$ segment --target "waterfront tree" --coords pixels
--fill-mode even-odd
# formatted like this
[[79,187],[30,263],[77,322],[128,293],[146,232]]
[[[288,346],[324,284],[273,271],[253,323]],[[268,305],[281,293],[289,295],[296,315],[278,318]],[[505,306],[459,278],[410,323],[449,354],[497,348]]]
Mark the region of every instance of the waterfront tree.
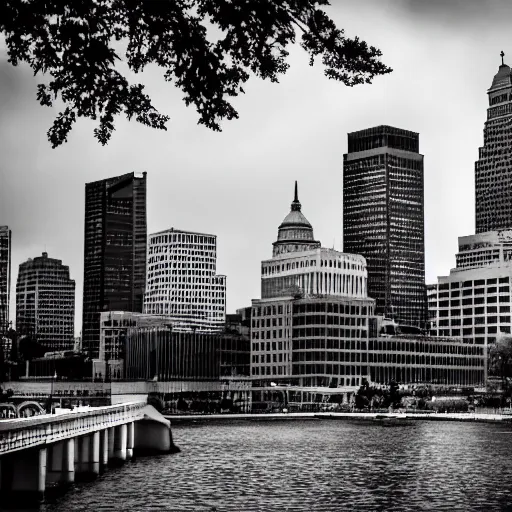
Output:
[[199,116],[199,123],[213,130],[221,131],[221,121],[238,118],[238,113],[230,99],[244,92],[243,86],[252,75],[275,83],[288,69],[289,47],[298,41],[309,56],[311,65],[321,59],[325,75],[348,86],[372,82],[375,76],[388,73],[392,70],[380,61],[381,52],[357,37],[347,37],[322,8],[329,5],[328,0],[246,0],[242,2],[225,0],[63,0],[59,1],[5,0],[0,3],[0,30],[5,36],[9,60],[14,65],[26,61],[35,73],[46,74],[50,79],[38,85],[37,97],[41,105],[52,106],[58,98],[64,106],[48,132],[48,138],[54,148],[65,142],[78,117],[86,117],[99,122],[93,133],[101,144],[106,144],[111,137],[117,116],[122,114],[150,127],[165,130],[169,117],[157,109],[141,83],[131,83],[132,73],[139,73],[152,64],[162,68],[164,79],[181,89],[186,106],[193,105]]
[[489,346],[488,355],[488,370],[490,376],[498,377],[501,379],[502,389],[506,394],[510,394],[512,377],[512,336],[505,334],[499,334],[495,343]]

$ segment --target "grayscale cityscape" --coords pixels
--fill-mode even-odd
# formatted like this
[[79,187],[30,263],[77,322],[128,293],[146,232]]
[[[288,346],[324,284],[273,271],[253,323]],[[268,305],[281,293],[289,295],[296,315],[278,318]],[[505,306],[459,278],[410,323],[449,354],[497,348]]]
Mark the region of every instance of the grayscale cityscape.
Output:
[[94,0],[54,2],[7,0],[0,13],[0,510],[71,511],[323,511],[512,510],[512,157],[512,50],[509,25],[512,8],[507,2],[391,0],[274,2]]

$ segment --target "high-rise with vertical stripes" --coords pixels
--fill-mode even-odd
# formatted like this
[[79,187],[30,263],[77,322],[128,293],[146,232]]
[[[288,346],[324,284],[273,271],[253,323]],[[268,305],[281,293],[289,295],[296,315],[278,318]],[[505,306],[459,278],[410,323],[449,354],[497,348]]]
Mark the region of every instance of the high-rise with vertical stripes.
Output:
[[9,329],[9,307],[11,280],[11,230],[6,226],[0,226],[0,336]]
[[85,214],[83,316],[82,348],[94,358],[98,358],[100,339],[100,312],[105,311],[121,311],[142,312],[146,275],[147,230],[146,219],[146,173],[132,173],[86,184]]
[[363,255],[366,259],[368,274],[368,296],[376,300],[376,314],[394,319],[397,323],[425,327],[427,305],[425,280],[424,221],[424,189],[423,156],[419,152],[419,134],[388,126],[379,126],[348,134],[348,152],[344,155],[343,174],[343,252]]

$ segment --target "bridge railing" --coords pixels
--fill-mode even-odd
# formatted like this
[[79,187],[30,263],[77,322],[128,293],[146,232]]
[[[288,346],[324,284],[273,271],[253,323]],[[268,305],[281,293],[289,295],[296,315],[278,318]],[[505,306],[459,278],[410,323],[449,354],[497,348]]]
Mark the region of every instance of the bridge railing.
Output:
[[147,404],[143,402],[133,402],[109,406],[93,408],[68,413],[39,415],[27,418],[0,420],[0,454],[45,444],[93,432],[102,429],[142,419],[144,415],[143,410]]

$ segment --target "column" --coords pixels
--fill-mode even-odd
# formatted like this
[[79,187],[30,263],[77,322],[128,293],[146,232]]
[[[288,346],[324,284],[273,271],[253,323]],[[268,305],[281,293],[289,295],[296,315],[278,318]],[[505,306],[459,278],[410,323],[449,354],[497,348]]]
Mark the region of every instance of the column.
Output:
[[109,429],[104,429],[100,434],[101,438],[100,441],[100,465],[105,468],[108,464],[109,456]]
[[115,435],[114,454],[114,458],[122,461],[126,461],[127,436],[127,426],[128,425],[124,424],[114,428],[116,429]]
[[68,439],[63,442],[63,455],[62,478],[62,482],[69,483],[74,482],[75,478],[75,444],[74,439]]
[[100,433],[101,432],[97,431],[92,434],[91,438],[90,455],[90,459],[89,470],[92,474],[97,475],[99,474],[100,464]]
[[47,454],[47,448],[39,448],[38,467],[39,465],[38,472],[38,486],[37,490],[40,496],[44,496],[44,494],[46,483],[46,476]]
[[114,458],[115,436],[115,429],[114,427],[110,427],[109,429],[108,427],[108,459],[111,460]]
[[133,422],[126,424],[127,428],[127,438],[126,459],[128,460],[132,459],[133,455],[134,443],[134,422]]

